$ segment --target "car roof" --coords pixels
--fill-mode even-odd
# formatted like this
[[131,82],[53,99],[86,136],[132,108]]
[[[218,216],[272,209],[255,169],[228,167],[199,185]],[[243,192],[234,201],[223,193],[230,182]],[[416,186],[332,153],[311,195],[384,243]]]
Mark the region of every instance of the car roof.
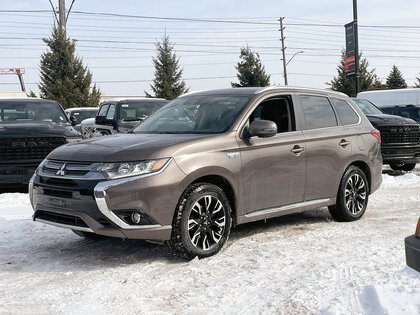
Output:
[[98,107],[73,107],[75,108],[70,108],[64,109],[67,111],[77,111],[92,110],[98,110]]
[[127,97],[129,98],[117,98],[105,100],[100,104],[116,102],[120,102],[141,101],[147,101],[151,102],[158,101],[165,101],[169,102],[168,100],[161,98],[155,98],[137,97],[131,97],[133,98]]
[[233,88],[219,89],[199,91],[187,93],[180,96],[181,97],[191,95],[221,95],[225,94],[230,95],[255,95],[273,91],[276,92],[293,92],[320,93],[338,96],[343,97],[343,96],[347,97],[347,95],[343,93],[335,91],[323,89],[309,88],[302,87],[284,86],[271,86],[267,87],[245,87]]
[[52,100],[45,99],[32,97],[0,97],[0,102],[4,101],[13,102],[18,101],[35,102],[33,103],[40,102],[52,102],[56,103],[56,101]]

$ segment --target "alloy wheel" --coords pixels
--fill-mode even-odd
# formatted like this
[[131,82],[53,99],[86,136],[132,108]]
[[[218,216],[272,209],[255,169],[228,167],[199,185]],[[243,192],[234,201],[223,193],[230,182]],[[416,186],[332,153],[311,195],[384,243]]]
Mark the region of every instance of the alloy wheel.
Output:
[[358,174],[352,174],[348,179],[345,188],[345,202],[347,209],[352,215],[356,215],[363,210],[366,203],[366,199],[367,193],[366,184],[363,178]]
[[197,248],[201,250],[208,250],[218,244],[224,233],[226,222],[226,210],[221,201],[213,195],[205,195],[196,201],[192,207],[188,220],[188,232],[191,243]]

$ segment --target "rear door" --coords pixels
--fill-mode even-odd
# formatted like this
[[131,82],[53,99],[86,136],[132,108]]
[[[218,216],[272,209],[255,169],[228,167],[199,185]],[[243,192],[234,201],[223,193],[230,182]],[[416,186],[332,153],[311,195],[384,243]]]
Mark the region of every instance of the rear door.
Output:
[[305,122],[305,127],[304,134],[306,142],[307,171],[306,174],[306,188],[305,201],[317,200],[335,197],[343,171],[352,153],[352,136],[341,124],[334,109],[328,97],[321,95],[300,95],[300,100]]
[[238,141],[240,146],[243,169],[244,197],[246,212],[250,213],[258,210],[274,208],[284,205],[302,202],[304,198],[306,163],[305,143],[303,132],[296,127],[295,110],[292,96],[279,94],[265,99],[255,106],[252,113],[246,122],[245,129],[254,120],[259,119],[272,120],[277,124],[278,134],[269,138],[252,137],[247,139],[240,138]]

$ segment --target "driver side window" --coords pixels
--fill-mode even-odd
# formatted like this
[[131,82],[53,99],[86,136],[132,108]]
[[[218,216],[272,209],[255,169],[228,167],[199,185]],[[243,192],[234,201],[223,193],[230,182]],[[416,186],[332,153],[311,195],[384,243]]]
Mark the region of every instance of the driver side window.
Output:
[[252,113],[249,118],[249,125],[255,120],[263,119],[264,120],[269,120],[275,122],[277,126],[277,133],[281,133],[288,132],[296,130],[295,121],[293,113],[292,102],[290,96],[282,96],[268,99],[259,104]]

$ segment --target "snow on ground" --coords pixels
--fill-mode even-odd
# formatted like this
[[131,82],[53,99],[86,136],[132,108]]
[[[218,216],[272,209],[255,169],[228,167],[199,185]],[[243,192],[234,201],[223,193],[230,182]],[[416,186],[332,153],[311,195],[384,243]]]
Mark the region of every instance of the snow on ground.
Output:
[[98,313],[104,314],[179,313],[229,313],[340,314],[420,314],[420,274],[405,265],[404,238],[413,233],[420,213],[420,168],[414,172],[397,176],[383,175],[384,181],[381,189],[371,196],[367,212],[360,221],[349,223],[339,223],[332,221],[326,208],[317,210],[239,226],[233,232],[224,250],[214,257],[186,262],[172,257],[166,247],[133,240],[108,239],[97,241],[83,240],[70,231],[30,221],[32,212],[27,194],[0,194],[0,314],[55,313],[75,314]]

